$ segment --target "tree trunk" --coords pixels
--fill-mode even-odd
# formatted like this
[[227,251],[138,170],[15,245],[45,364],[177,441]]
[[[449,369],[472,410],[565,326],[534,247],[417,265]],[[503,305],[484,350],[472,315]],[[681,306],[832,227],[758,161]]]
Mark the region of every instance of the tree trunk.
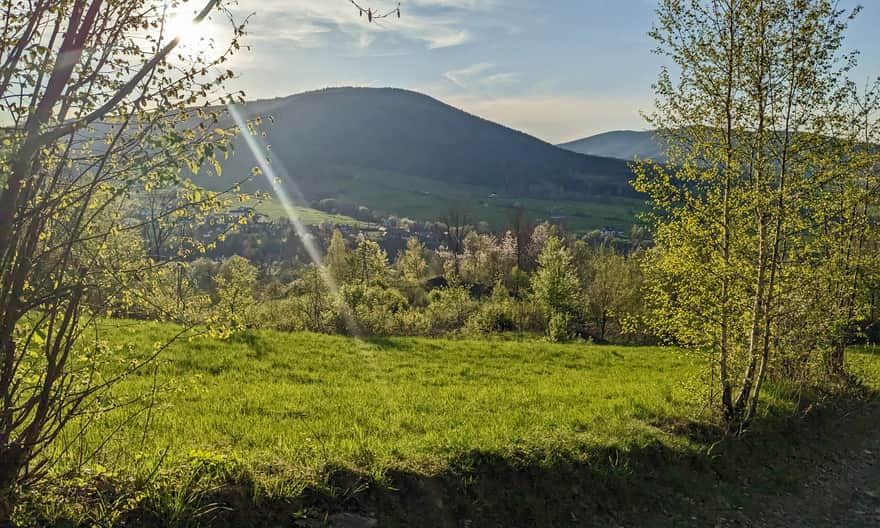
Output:
[[767,275],[766,248],[766,220],[761,217],[759,226],[758,273],[755,288],[755,293],[752,316],[750,324],[748,357],[749,363],[745,371],[739,393],[733,406],[732,413],[728,418],[728,425],[740,430],[744,425],[744,412],[747,407],[751,407],[752,388],[755,382],[755,371],[758,366],[759,352],[759,341],[761,337],[761,324],[763,320],[764,299]]
[[844,337],[839,337],[835,342],[834,347],[828,356],[827,367],[827,374],[833,377],[839,378],[845,375],[844,364],[846,345]]
[[724,104],[726,127],[725,133],[726,163],[724,169],[724,180],[722,192],[723,207],[722,214],[722,246],[723,258],[722,262],[721,307],[719,364],[719,379],[721,387],[721,404],[725,417],[729,417],[733,410],[731,385],[728,366],[729,352],[729,318],[730,314],[729,299],[730,278],[729,273],[731,254],[731,217],[730,212],[731,172],[733,168],[733,99],[735,56],[735,41],[736,29],[735,18],[731,16],[728,20],[726,30],[729,38],[726,61],[726,94]]
[[25,451],[19,447],[12,447],[0,446],[0,525],[9,522],[14,505],[14,494],[20,469],[24,465],[26,457]]

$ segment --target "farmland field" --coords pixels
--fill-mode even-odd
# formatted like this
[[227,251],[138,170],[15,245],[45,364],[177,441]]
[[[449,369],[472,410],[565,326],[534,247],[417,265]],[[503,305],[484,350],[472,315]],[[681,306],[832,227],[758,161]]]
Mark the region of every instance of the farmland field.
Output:
[[508,195],[503,187],[493,187],[462,183],[450,183],[408,175],[373,170],[357,172],[357,177],[347,179],[315,178],[299,182],[308,197],[333,197],[340,201],[355,205],[363,205],[377,212],[411,218],[420,221],[438,221],[454,207],[467,212],[470,219],[485,221],[493,228],[504,229],[509,223],[513,208],[521,206],[531,218],[559,223],[572,232],[583,232],[604,227],[627,230],[638,221],[638,217],[645,209],[644,200],[627,196],[597,197],[591,201],[527,198]]
[[[367,226],[368,222],[363,222],[345,215],[333,214],[311,208],[299,206],[295,206],[296,213],[304,225],[318,225],[323,224],[356,226],[360,227]],[[266,215],[273,221],[283,218],[287,218],[287,213],[284,209],[283,205],[277,200],[264,201],[256,205],[256,211]]]

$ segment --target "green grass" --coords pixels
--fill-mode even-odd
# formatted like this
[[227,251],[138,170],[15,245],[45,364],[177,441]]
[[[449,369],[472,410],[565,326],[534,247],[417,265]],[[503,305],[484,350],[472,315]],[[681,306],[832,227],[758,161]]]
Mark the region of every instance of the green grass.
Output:
[[[339,465],[376,474],[390,468],[429,472],[441,471],[453,458],[475,449],[505,456],[522,450],[569,452],[612,447],[624,450],[667,439],[654,425],[661,419],[696,417],[702,405],[694,389],[703,366],[693,357],[673,348],[552,344],[535,339],[523,341],[392,338],[370,341],[316,334],[261,331],[228,342],[204,337],[175,342],[155,366],[137,373],[119,387],[120,394],[141,395],[158,385],[160,404],[151,413],[152,432],[143,439],[143,421],[135,420],[116,435],[102,463],[116,465],[137,453],[149,455],[166,451],[173,459],[194,450],[234,453],[255,466],[283,467],[302,475],[312,475],[326,465]],[[171,337],[175,327],[156,323],[126,322],[107,328],[110,341],[133,344],[138,355]],[[871,384],[880,380],[880,355],[862,348],[849,354],[852,365]],[[103,437],[117,422],[111,420],[90,432],[94,442]],[[786,406],[770,385],[767,394],[770,405]]]
[[[308,225],[332,224],[339,225],[364,226],[368,224],[346,215],[333,214],[311,208],[299,206],[295,206],[296,212],[303,224]],[[263,201],[256,205],[256,211],[266,215],[273,219],[287,218],[287,213],[281,203],[275,199],[270,201]]]
[[[619,525],[698,526],[709,524],[721,510],[759,511],[766,499],[794,493],[815,462],[834,455],[843,438],[859,453],[858,440],[875,427],[876,404],[869,413],[830,411],[809,425],[791,421],[798,404],[784,388],[768,383],[760,418],[745,440],[721,440],[718,429],[705,419],[698,376],[704,372],[703,360],[673,348],[549,344],[541,341],[392,338],[365,341],[346,337],[257,331],[227,341],[205,338],[175,341],[157,363],[124,381],[115,391],[120,398],[158,391],[152,411],[131,416],[136,406],[117,411],[94,423],[57,470],[76,469],[76,458],[111,437],[102,454],[86,463],[85,484],[62,484],[31,500],[44,518],[93,522],[96,505],[114,496],[138,496],[134,526],[198,525],[203,512],[225,505],[210,516],[212,526],[283,525],[293,514],[321,518],[329,511],[364,511],[383,520],[381,526],[442,525],[453,512],[487,526],[568,526],[593,515],[590,525]],[[104,328],[110,342],[131,345],[130,355],[141,356],[169,338],[177,328],[167,324],[113,321]],[[880,388],[880,354],[865,347],[848,353],[850,367],[870,388]],[[93,505],[83,508],[75,505],[78,499]]]
[[[674,349],[554,345],[539,341],[470,341],[394,338],[371,342],[322,335],[258,332],[248,339],[228,342],[202,338],[175,343],[159,363],[157,378],[151,370],[138,373],[119,387],[124,394],[147,393],[155,383],[167,389],[152,416],[152,433],[142,440],[143,421],[134,420],[117,435],[101,464],[110,466],[127,465],[135,453],[157,454],[167,450],[171,459],[195,450],[236,454],[257,468],[283,468],[286,473],[311,476],[327,465],[339,465],[374,474],[390,469],[404,469],[430,473],[442,470],[452,459],[474,449],[506,455],[518,450],[567,452],[590,447],[616,446],[622,449],[652,441],[659,433],[648,423],[660,416],[693,412],[695,404],[687,385],[696,371],[692,360]],[[134,323],[112,330],[112,341],[133,343],[144,352],[170,335],[171,327],[157,324]],[[90,433],[95,443],[116,423],[112,419]]]
[[867,387],[875,391],[880,391],[880,345],[870,345],[862,347],[858,347],[848,350],[846,358],[847,364],[847,370],[851,373],[863,384]]
[[333,196],[342,201],[357,205],[363,205],[377,212],[396,215],[422,221],[438,221],[454,207],[467,211],[472,222],[486,221],[493,229],[503,229],[508,225],[513,207],[522,206],[532,218],[561,223],[565,228],[574,232],[582,232],[607,226],[626,231],[637,221],[637,216],[646,208],[642,199],[623,197],[598,197],[593,201],[580,201],[525,199],[507,194],[508,189],[448,182],[378,171],[361,171],[352,179],[326,178],[302,183],[309,196]]

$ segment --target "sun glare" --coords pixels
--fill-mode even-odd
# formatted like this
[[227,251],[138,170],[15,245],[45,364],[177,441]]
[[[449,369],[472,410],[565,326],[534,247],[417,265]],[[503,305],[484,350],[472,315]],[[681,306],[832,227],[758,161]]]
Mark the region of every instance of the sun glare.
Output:
[[209,51],[215,41],[210,20],[204,20],[198,24],[192,23],[193,15],[188,12],[177,12],[169,15],[167,19],[167,33],[170,38],[179,38],[178,48],[184,52],[197,52],[201,53]]

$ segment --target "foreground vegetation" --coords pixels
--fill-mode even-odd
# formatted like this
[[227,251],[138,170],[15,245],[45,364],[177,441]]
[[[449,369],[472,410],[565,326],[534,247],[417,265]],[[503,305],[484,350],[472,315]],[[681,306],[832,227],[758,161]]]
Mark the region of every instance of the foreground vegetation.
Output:
[[[404,522],[408,515],[429,515],[434,506],[397,505],[405,511],[376,511],[374,486],[387,501],[419,501],[398,488],[403,483],[451,480],[478,493],[495,493],[498,503],[519,496],[518,514],[558,516],[574,506],[566,501],[542,506],[528,501],[569,490],[572,477],[581,481],[581,509],[595,513],[596,501],[609,500],[621,487],[637,489],[635,473],[661,471],[672,476],[672,490],[656,489],[657,496],[675,492],[699,498],[703,492],[675,479],[699,478],[711,490],[718,475],[694,467],[721,455],[727,465],[745,454],[712,450],[721,437],[706,409],[699,376],[704,359],[673,348],[553,344],[537,340],[444,340],[397,338],[362,341],[352,338],[264,331],[241,334],[228,341],[205,338],[176,341],[153,369],[138,372],[116,388],[120,402],[153,393],[158,401],[146,412],[139,402],[100,416],[84,437],[71,442],[52,485],[30,496],[22,518],[95,523],[221,524],[235,521],[245,507],[249,519],[363,510],[389,523]],[[115,322],[107,328],[111,342],[130,344],[130,357],[137,357],[173,336],[178,327],[153,323]],[[778,382],[768,387],[768,405],[761,409],[764,431],[820,402],[812,392],[796,394]],[[851,368],[872,387],[880,387],[880,357],[869,350],[850,353]],[[486,511],[458,496],[463,515],[520,525],[513,512]],[[786,490],[793,483],[782,475],[773,485]],[[549,488],[537,491],[526,483],[532,477]],[[97,457],[86,456],[109,440]],[[497,482],[499,474],[516,480]],[[787,449],[781,442],[769,448]]]
[[[226,341],[200,337],[175,343],[154,370],[143,370],[120,385],[118,397],[148,394],[155,385],[163,394],[150,418],[153,431],[143,439],[143,420],[135,420],[111,441],[115,448],[102,454],[101,465],[116,466],[135,454],[166,453],[176,459],[193,450],[236,452],[251,465],[287,469],[298,475],[313,475],[328,463],[377,474],[390,468],[432,472],[448,464],[450,459],[470,450],[487,450],[504,456],[518,451],[593,445],[597,447],[641,445],[654,436],[645,423],[660,416],[697,413],[699,403],[687,383],[696,373],[694,359],[675,349],[606,347],[579,344],[557,345],[537,340],[437,340],[418,338],[357,339],[305,333],[297,334],[262,331],[240,334]],[[133,343],[135,356],[170,338],[177,327],[152,323],[129,322],[113,328],[111,341]],[[109,433],[131,409],[126,409],[88,432],[90,445]]]

